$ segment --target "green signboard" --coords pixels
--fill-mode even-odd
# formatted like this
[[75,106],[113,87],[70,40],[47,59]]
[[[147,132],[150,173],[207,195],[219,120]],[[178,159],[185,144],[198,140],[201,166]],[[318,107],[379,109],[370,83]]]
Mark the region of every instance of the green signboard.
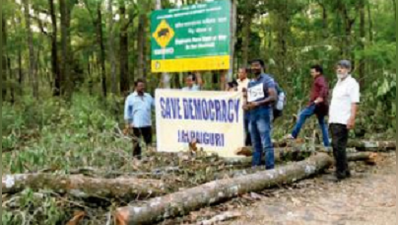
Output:
[[230,24],[231,4],[229,0],[216,0],[199,4],[184,6],[180,8],[160,10],[154,11],[151,16],[151,62],[152,72],[178,72],[191,71],[214,70],[227,70],[230,66],[230,47],[231,35]]

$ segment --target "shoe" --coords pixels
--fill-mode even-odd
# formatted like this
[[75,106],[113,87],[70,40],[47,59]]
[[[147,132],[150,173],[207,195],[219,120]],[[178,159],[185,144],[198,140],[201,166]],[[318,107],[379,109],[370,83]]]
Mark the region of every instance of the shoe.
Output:
[[295,138],[290,134],[286,135],[284,138],[284,139],[293,140],[297,138]]
[[350,171],[346,171],[342,173],[336,173],[337,180],[338,178],[340,181],[351,177],[351,173]]

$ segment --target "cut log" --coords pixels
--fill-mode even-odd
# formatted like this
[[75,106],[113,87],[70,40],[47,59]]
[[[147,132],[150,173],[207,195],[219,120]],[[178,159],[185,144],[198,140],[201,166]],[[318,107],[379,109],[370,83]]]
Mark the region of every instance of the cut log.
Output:
[[163,182],[156,180],[139,179],[127,177],[122,177],[114,179],[106,179],[86,177],[81,175],[64,175],[44,173],[39,173],[35,174],[26,174],[8,175],[2,176],[2,193],[16,193],[28,188],[36,191],[44,189],[49,189],[55,192],[64,194],[69,194],[76,197],[83,198],[93,197],[106,198],[139,198],[137,199],[152,197],[162,195],[166,193],[166,188]]
[[[316,146],[311,150],[310,147],[303,145],[299,146],[290,147],[278,148],[274,148],[276,160],[280,158],[286,157],[292,155],[300,154],[304,154],[308,156],[308,154],[311,154],[315,152],[320,152],[327,153],[327,152],[324,147]],[[252,147],[243,147],[236,150],[235,153],[238,156],[245,156],[247,157],[252,156],[253,151]]]
[[[296,147],[275,148],[274,150],[275,154],[275,161],[277,162],[294,161],[299,161],[303,160],[307,158],[316,152],[320,152],[325,153],[327,152],[322,148],[317,148],[313,150],[309,150],[304,146],[298,146]],[[251,155],[252,157],[252,148],[250,147],[244,147],[236,150],[235,153],[238,156],[245,156],[243,157],[231,158],[227,158],[223,159],[229,164],[236,165],[247,165],[251,164],[252,160]]]
[[[374,152],[381,151],[379,152],[386,151],[391,151],[396,149],[396,141],[376,141],[356,140],[349,140],[347,146],[349,148],[355,148],[359,151],[370,151]],[[274,142],[274,147],[276,148],[295,147],[299,147],[299,146],[304,144],[305,143],[301,140],[283,140],[278,142]]]
[[[296,147],[285,148],[281,149],[275,149],[275,161],[295,161],[304,159],[315,152],[313,151],[306,150],[300,147],[296,146]],[[366,163],[374,165],[378,156],[377,153],[371,152],[354,152],[352,151],[348,151],[347,156],[349,161],[363,161]],[[252,148],[248,147],[237,149],[236,154],[242,156],[246,156],[246,158],[225,159],[229,162],[236,164],[248,165],[251,163],[252,157],[251,159],[252,153]],[[319,147],[321,148],[317,148],[317,151],[324,151],[324,148]],[[329,153],[332,154],[332,152]]]
[[348,145],[350,147],[356,148],[359,151],[367,151],[376,152],[391,151],[396,150],[396,141],[369,141],[353,140],[349,140]]
[[290,165],[273,170],[265,171],[235,178],[215,181],[179,192],[156,198],[137,206],[127,206],[116,210],[115,217],[118,225],[153,224],[165,219],[185,215],[192,211],[231,199],[247,193],[261,191],[279,185],[292,183],[312,176],[331,166],[333,162],[332,158],[326,154],[321,153],[312,156],[305,161],[294,163]]
[[375,165],[378,157],[378,155],[377,153],[365,152],[361,152],[357,153],[351,153],[347,154],[348,161],[363,161],[368,164],[371,165]]

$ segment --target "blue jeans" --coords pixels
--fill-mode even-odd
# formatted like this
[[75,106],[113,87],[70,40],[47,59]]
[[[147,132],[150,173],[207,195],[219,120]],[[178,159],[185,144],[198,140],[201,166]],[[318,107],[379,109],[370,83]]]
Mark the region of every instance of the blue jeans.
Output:
[[[316,105],[312,104],[306,108],[301,112],[298,120],[293,130],[292,135],[295,138],[297,138],[303,125],[308,118],[315,114]],[[323,142],[325,147],[329,147],[330,143],[329,142],[328,128],[325,122],[325,116],[321,115],[317,115],[318,121],[322,132],[323,138]]]
[[263,153],[265,154],[265,164],[267,170],[274,169],[275,165],[275,161],[274,150],[273,145],[271,139],[271,134],[272,130],[271,125],[271,117],[270,113],[265,113],[267,114],[258,115],[250,119],[249,127],[253,148],[253,157],[252,166],[261,166],[261,161]]

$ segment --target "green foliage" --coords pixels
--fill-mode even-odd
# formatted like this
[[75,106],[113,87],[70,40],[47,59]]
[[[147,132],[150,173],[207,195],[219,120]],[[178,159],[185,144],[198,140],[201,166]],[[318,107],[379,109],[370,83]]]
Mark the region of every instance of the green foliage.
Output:
[[[3,204],[7,205],[7,209],[3,209],[2,216],[2,224],[6,225],[33,224],[28,221],[40,221],[40,224],[58,224],[66,219],[65,217],[66,215],[61,205],[56,198],[58,196],[54,196],[50,193],[35,193],[31,190],[27,189],[16,197],[11,199]],[[18,207],[20,209],[17,211],[8,211],[10,206]]]
[[51,169],[57,169],[67,171],[71,168],[76,168],[84,166],[92,166],[101,167],[110,165],[117,167],[124,163],[125,158],[129,156],[130,145],[129,141],[118,136],[118,123],[114,118],[111,113],[104,109],[101,101],[94,98],[81,95],[76,95],[69,107],[64,101],[54,99],[41,102],[34,101],[30,99],[25,99],[24,103],[17,106],[3,105],[2,116],[2,120],[4,124],[2,129],[3,135],[2,144],[3,150],[12,151],[8,154],[2,156],[3,172],[20,173],[38,171],[44,168]]

